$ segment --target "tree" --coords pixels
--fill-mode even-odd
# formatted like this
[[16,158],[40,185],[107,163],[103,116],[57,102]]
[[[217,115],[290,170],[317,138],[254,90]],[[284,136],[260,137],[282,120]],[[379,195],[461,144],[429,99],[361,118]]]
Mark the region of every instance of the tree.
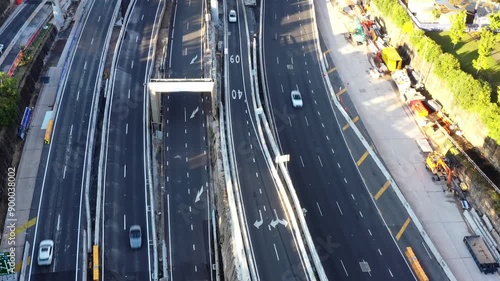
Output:
[[487,16],[488,19],[490,23],[490,26],[489,26],[491,30],[496,31],[500,29],[500,11],[496,12],[498,13],[492,13]]
[[480,70],[486,69],[488,67],[487,62],[486,56],[480,54],[476,60],[475,58],[472,62],[473,66],[477,71],[476,74],[478,74]]
[[465,23],[466,11],[462,10],[451,18],[451,23],[452,23],[449,36],[450,36],[451,40],[454,45],[454,49],[456,45],[456,44],[461,41],[465,33],[466,24]]
[[17,81],[13,78],[9,78],[6,73],[0,72],[0,127],[9,126],[15,119],[18,110],[17,106],[19,99],[17,88]]
[[478,47],[478,51],[479,55],[484,55],[482,56],[488,57],[491,53],[494,47],[496,42],[495,35],[489,29],[485,28],[483,28],[481,32],[480,41],[479,39]]

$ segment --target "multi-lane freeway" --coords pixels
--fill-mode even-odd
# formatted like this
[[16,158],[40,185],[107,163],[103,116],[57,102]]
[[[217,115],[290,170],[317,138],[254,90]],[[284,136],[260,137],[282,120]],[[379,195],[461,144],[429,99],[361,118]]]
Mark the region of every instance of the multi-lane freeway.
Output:
[[[210,108],[210,102],[208,93],[175,92],[166,94],[162,99],[164,150],[165,198],[163,198],[166,208],[165,223],[168,258],[167,270],[169,280],[212,280],[213,276],[212,270],[211,209],[209,198],[209,176],[207,118]],[[168,63],[167,74],[168,78],[203,78],[203,22],[205,9],[203,0],[192,0],[188,1],[177,1],[174,5],[173,18],[167,59]]]
[[[150,144],[146,140],[147,129],[145,103],[148,97],[145,83],[149,77],[149,65],[154,62],[148,58],[153,42],[153,27],[165,2],[157,0],[131,2],[130,16],[126,18],[125,35],[120,42],[119,50],[117,54],[109,106],[110,111],[106,130],[107,136],[103,192],[102,225],[102,280],[151,280],[152,254],[150,244],[153,235],[150,222],[148,189],[149,185],[146,146]],[[129,238],[129,230],[132,225],[139,225],[142,230],[142,247],[138,249],[131,249]],[[124,5],[123,10],[128,6]]]
[[[283,6],[274,1],[264,1],[263,49],[267,88],[274,113],[276,126],[283,152],[290,154],[291,160],[288,166],[289,172],[302,205],[306,210],[306,219],[311,235],[314,239],[326,273],[330,280],[413,280],[414,276],[374,205],[357,170],[342,136],[327,95],[319,65],[310,2],[293,1]],[[290,92],[297,88],[302,94],[304,108],[293,110],[290,98]]]
[[53,137],[48,151],[42,155],[47,161],[44,169],[40,169],[39,178],[43,179],[41,184],[37,184],[35,193],[40,195],[39,201],[33,200],[32,217],[37,217],[34,233],[29,233],[33,240],[31,256],[36,257],[35,251],[40,241],[46,239],[51,239],[55,242],[52,266],[40,268],[35,262],[31,262],[29,268],[29,280],[77,280],[81,278],[82,258],[82,227],[85,223],[85,217],[83,200],[85,181],[84,170],[90,168],[85,164],[90,141],[90,117],[97,94],[96,83],[99,65],[106,48],[105,43],[116,0],[95,1],[89,12],[79,39],[74,57],[70,62],[69,73],[58,103],[58,108],[55,119]]
[[232,138],[228,141],[233,143],[232,159],[236,169],[236,182],[243,205],[243,211],[250,243],[249,249],[245,249],[250,253],[256,268],[257,280],[308,280],[303,258],[299,252],[297,242],[300,237],[295,237],[289,222],[289,215],[286,211],[284,205],[277,188],[277,183],[270,173],[270,164],[264,156],[263,145],[258,136],[257,125],[253,103],[250,64],[250,37],[244,8],[240,0],[233,3],[228,3],[227,10],[233,9],[237,11],[238,22],[228,24],[228,56],[232,57],[229,64],[227,93],[229,101],[230,129]]

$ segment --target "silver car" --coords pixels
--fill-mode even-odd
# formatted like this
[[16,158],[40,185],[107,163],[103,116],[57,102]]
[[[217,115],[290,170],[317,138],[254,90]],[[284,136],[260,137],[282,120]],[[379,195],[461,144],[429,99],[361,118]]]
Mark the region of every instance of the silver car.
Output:
[[292,106],[295,108],[299,108],[303,107],[303,101],[300,92],[297,90],[292,90],[291,92],[291,96]]
[[228,20],[229,22],[233,23],[237,22],[237,15],[235,10],[231,10],[229,11]]
[[142,234],[141,227],[138,225],[132,225],[129,230],[130,245],[131,249],[137,249],[141,248],[142,242]]
[[40,242],[39,247],[38,259],[37,261],[39,266],[43,266],[52,264],[54,242],[51,240],[44,240]]

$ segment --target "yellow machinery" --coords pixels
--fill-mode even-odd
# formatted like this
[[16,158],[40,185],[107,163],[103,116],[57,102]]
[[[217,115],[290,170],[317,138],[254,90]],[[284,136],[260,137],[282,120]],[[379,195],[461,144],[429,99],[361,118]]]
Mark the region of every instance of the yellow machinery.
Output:
[[432,177],[433,181],[447,180],[447,187],[449,188],[451,187],[452,171],[444,161],[442,156],[438,153],[436,152],[433,152],[429,153],[426,159],[426,168],[430,171],[431,171],[433,175]]

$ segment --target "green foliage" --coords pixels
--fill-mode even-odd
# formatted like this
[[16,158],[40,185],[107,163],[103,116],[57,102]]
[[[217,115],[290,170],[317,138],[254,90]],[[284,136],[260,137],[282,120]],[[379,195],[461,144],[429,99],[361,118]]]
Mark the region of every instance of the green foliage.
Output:
[[441,14],[440,10],[436,9],[434,9],[432,10],[432,14],[434,18],[435,19],[439,19],[441,15]]
[[484,56],[486,57],[490,55],[493,49],[496,42],[496,40],[494,34],[488,29],[483,29],[481,32],[481,37],[479,41],[478,49],[478,53],[480,56]]
[[9,78],[6,73],[0,72],[0,127],[9,126],[14,121],[18,111],[17,103],[18,105],[19,97],[17,87],[17,82],[14,78]]
[[487,58],[484,54],[480,54],[476,60],[475,58],[472,62],[473,67],[478,71],[476,72],[478,72],[482,70],[487,69],[488,66],[486,58]]
[[500,11],[497,11],[497,13],[492,13],[487,16],[488,19],[490,23],[490,28],[495,31],[500,29]]
[[[405,11],[396,0],[374,0],[375,4],[380,11],[387,19],[392,21],[407,34],[410,42],[414,48],[428,63],[432,63],[434,72],[439,78],[443,80],[456,101],[457,106],[472,113],[477,113],[488,130],[488,136],[496,141],[500,145],[500,105],[491,101],[492,91],[490,84],[476,79],[471,75],[462,70],[459,60],[452,54],[448,53],[444,53],[442,47],[433,40],[425,35],[424,31],[417,29],[412,29],[408,27],[410,21]],[[457,15],[456,26],[456,36],[462,39],[465,32],[465,14],[464,12]],[[483,56],[479,56],[473,63],[476,70],[488,67],[487,57]],[[492,40],[488,39],[489,41],[483,46],[484,50],[488,50],[488,43]],[[404,10],[395,16],[399,9]],[[500,11],[497,16],[500,20]],[[500,93],[500,85],[498,90]]]
[[451,21],[452,25],[451,26],[450,33],[450,37],[453,44],[455,45],[461,41],[465,33],[466,24],[465,23],[466,12],[463,10],[457,14],[453,16],[452,15]]

